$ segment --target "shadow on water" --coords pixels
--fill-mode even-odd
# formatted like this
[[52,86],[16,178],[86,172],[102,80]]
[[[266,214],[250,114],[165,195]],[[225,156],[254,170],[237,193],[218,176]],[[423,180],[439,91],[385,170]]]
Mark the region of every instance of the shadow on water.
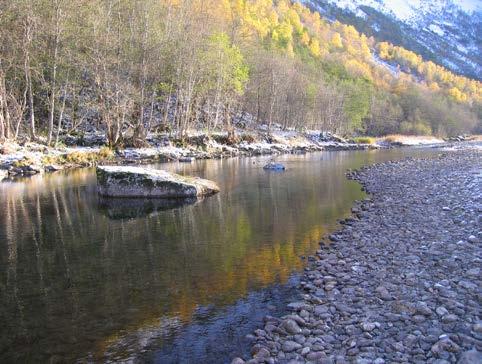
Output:
[[345,178],[344,171],[368,163],[401,157],[408,152],[396,151],[345,152],[282,156],[277,159],[288,167],[285,173],[268,173],[261,168],[268,158],[236,158],[225,160],[197,161],[191,164],[170,163],[156,166],[178,173],[196,175],[216,181],[221,186],[221,192],[198,203],[181,206],[141,205],[129,202],[112,204],[98,200],[94,170],[79,170],[32,177],[28,181],[0,183],[0,362],[60,362],[122,360],[130,358],[161,363],[179,362],[208,363],[227,362],[231,356],[243,354],[248,345],[241,345],[244,336],[259,324],[262,316],[270,312],[281,312],[291,294],[289,280],[305,266],[300,257],[314,252],[323,236],[337,228],[337,220],[347,216],[354,200],[365,197],[359,185]]
[[99,202],[98,209],[112,219],[129,219],[145,217],[163,211],[174,209],[193,204],[202,200],[197,198],[166,199],[144,198],[123,198],[99,197]]

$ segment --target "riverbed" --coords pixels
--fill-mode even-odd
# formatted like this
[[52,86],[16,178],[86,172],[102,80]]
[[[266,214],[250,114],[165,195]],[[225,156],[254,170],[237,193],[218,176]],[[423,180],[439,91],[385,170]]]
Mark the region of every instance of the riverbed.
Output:
[[[331,244],[323,244],[310,259],[312,263],[306,268],[293,301],[287,305],[290,311],[287,315],[265,318],[264,326],[254,331],[256,344],[252,347],[253,363],[364,363],[368,364],[401,363],[452,363],[463,364],[482,363],[482,323],[480,319],[482,296],[480,277],[482,267],[481,242],[482,205],[481,150],[467,150],[461,151],[450,151],[425,158],[409,158],[399,161],[382,163],[350,173],[350,177],[359,180],[371,195],[352,208],[353,216],[343,222],[343,228],[330,235]],[[236,358],[231,363],[242,364],[244,360]]]
[[0,362],[36,362],[135,361],[169,363],[224,363],[236,356],[245,356],[248,349],[245,336],[260,326],[263,315],[280,315],[291,298],[300,273],[306,265],[305,257],[318,249],[320,239],[338,228],[337,220],[347,217],[354,202],[365,197],[358,183],[346,179],[345,170],[380,161],[439,152],[429,149],[397,149],[380,151],[326,152],[281,156],[276,159],[287,166],[286,172],[269,172],[262,169],[269,157],[238,158],[159,164],[154,167],[215,180],[220,185],[221,193],[194,203],[162,205],[149,201],[124,200],[120,203],[98,198],[94,169],[80,169],[15,180],[0,184],[0,342]]

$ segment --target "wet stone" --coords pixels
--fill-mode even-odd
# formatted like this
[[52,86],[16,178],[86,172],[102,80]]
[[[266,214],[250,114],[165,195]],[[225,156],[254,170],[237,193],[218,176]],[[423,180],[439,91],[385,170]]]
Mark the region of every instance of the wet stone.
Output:
[[301,348],[302,347],[299,343],[292,341],[288,341],[290,340],[286,341],[282,344],[282,350],[285,352],[291,352]]
[[296,334],[301,333],[302,330],[301,329],[297,323],[297,322],[291,319],[284,320],[281,326],[287,332],[291,334]]
[[356,217],[345,221],[338,232],[331,234],[331,244],[321,244],[315,261],[309,261],[302,278],[298,297],[294,297],[288,311],[298,313],[281,317],[279,321],[271,321],[265,327],[266,337],[258,330],[256,338],[270,353],[268,361],[272,359],[277,363],[299,362],[320,363],[428,363],[433,364],[460,363],[464,364],[481,362],[482,324],[480,320],[480,306],[481,242],[480,224],[482,220],[480,196],[482,157],[480,152],[472,150],[461,152],[445,152],[441,155],[376,164],[351,174],[371,196],[369,201],[357,202],[353,210]]

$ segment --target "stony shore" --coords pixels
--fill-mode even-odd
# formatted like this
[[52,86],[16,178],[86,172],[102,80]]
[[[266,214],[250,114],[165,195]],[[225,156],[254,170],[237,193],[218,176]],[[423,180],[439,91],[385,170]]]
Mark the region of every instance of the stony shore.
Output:
[[[457,363],[482,363],[482,294],[481,287],[482,253],[482,152],[475,150],[446,152],[427,159],[410,159],[380,164],[349,173],[348,177],[358,180],[372,196],[352,207],[353,217],[341,222],[344,228],[328,237],[331,242],[322,242],[315,256],[310,257],[299,287],[299,297],[288,305],[289,315],[281,317],[266,317],[262,328],[250,335],[254,343],[248,363]],[[246,363],[242,358],[234,358],[233,364]]]
[[107,140],[103,134],[94,134],[77,139],[65,139],[66,144],[56,148],[48,147],[41,143],[26,142],[21,144],[13,143],[0,144],[0,180],[7,176],[22,176],[65,169],[106,164],[115,165],[156,163],[168,161],[191,162],[197,159],[214,159],[243,156],[273,155],[291,153],[297,154],[325,150],[361,150],[387,148],[389,144],[364,143],[346,140],[333,134],[313,131],[304,133],[293,131],[279,131],[273,131],[270,136],[261,131],[249,133],[238,132],[239,138],[233,142],[228,142],[225,134],[219,133],[209,136],[202,133],[194,133],[188,136],[184,144],[180,144],[166,134],[150,135],[143,147],[132,148],[128,147],[112,150],[106,147]]
[[201,132],[190,132],[185,142],[181,144],[166,133],[148,135],[144,146],[133,148],[124,146],[115,150],[107,149],[105,133],[91,133],[75,138],[68,135],[63,138],[60,145],[55,148],[46,146],[41,140],[37,142],[8,143],[0,144],[0,180],[6,177],[23,176],[66,169],[107,164],[111,165],[144,164],[168,161],[191,162],[197,159],[213,159],[243,156],[273,155],[290,153],[299,154],[323,150],[336,151],[377,149],[404,146],[423,145],[444,145],[444,141],[433,137],[417,137],[397,136],[375,139],[376,138],[345,139],[329,132],[313,131],[299,132],[277,129],[268,134],[262,130],[248,131],[238,130],[236,140],[228,141],[226,133],[218,132],[208,136]]

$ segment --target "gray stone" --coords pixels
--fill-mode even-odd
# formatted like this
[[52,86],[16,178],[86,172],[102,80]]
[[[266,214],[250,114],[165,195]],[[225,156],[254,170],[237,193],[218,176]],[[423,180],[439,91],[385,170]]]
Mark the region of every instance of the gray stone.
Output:
[[299,349],[302,348],[302,345],[294,341],[288,340],[289,341],[285,341],[282,345],[282,349],[284,352],[288,352],[288,353]]
[[376,328],[376,324],[374,323],[368,322],[364,322],[361,324],[362,330],[368,332],[372,331]]
[[451,314],[447,314],[442,317],[442,322],[446,324],[449,324],[454,322],[457,321],[458,318],[457,315]]
[[473,350],[466,351],[462,354],[457,362],[457,364],[478,364],[482,363],[482,352],[472,349]]
[[277,163],[272,161],[268,163],[263,167],[263,169],[268,170],[284,171],[286,168],[283,164],[279,163]]
[[474,235],[470,235],[467,240],[471,243],[478,243],[479,241],[479,239]]
[[270,352],[265,348],[260,348],[258,352],[253,356],[256,358],[268,358],[270,356]]
[[186,177],[165,171],[146,168],[125,166],[99,166],[97,169],[97,181],[99,195],[113,197],[176,198],[194,197],[210,195],[219,192],[219,188],[214,182],[196,177]]
[[459,286],[469,290],[475,290],[477,289],[477,285],[469,281],[464,280],[460,280],[458,284]]
[[392,295],[390,295],[390,294],[386,287],[382,286],[380,286],[376,288],[376,291],[380,297],[381,298],[384,300],[389,300],[393,299]]
[[289,319],[282,321],[281,328],[282,328],[287,332],[290,334],[300,334],[302,331],[298,324],[294,320],[290,319]]
[[472,268],[466,271],[467,275],[476,277],[480,275],[481,273],[481,272],[480,268]]
[[301,301],[299,302],[293,302],[288,304],[287,307],[295,311],[299,311],[307,306],[305,302],[301,302]]
[[412,318],[412,320],[416,323],[422,323],[426,321],[426,317],[422,315],[414,315]]
[[482,322],[480,321],[476,323],[472,326],[472,330],[477,333],[480,334],[482,334]]
[[443,316],[448,314],[449,313],[447,309],[445,307],[441,306],[440,306],[436,308],[436,312],[439,316]]
[[427,316],[431,316],[432,315],[432,311],[425,302],[418,302],[416,306],[416,313]]
[[48,164],[44,166],[44,170],[48,172],[52,172],[59,171],[63,169],[64,169],[64,167],[60,165],[54,164]]
[[181,157],[180,159],[179,157],[179,162],[188,163],[190,163],[195,161],[195,157]]
[[301,352],[301,355],[305,356],[310,352],[310,348],[308,347],[304,347]]
[[436,356],[440,356],[444,352],[457,352],[461,349],[458,345],[448,338],[443,338],[434,344],[431,348],[432,353]]
[[236,358],[234,358],[231,362],[231,364],[245,364],[245,361],[242,359],[238,357]]
[[312,351],[306,355],[306,359],[313,362],[318,362],[323,359],[326,359],[327,357],[325,353],[320,351],[317,351],[315,352]]

